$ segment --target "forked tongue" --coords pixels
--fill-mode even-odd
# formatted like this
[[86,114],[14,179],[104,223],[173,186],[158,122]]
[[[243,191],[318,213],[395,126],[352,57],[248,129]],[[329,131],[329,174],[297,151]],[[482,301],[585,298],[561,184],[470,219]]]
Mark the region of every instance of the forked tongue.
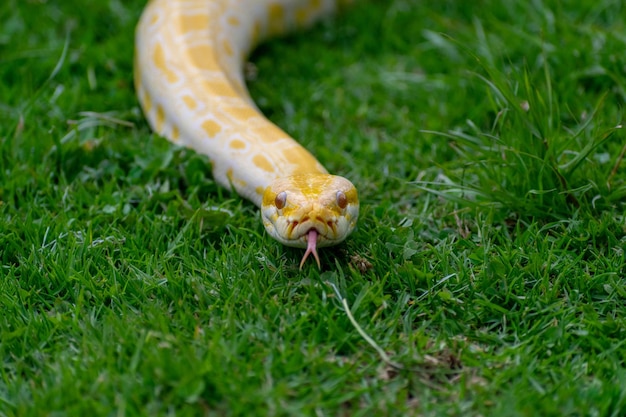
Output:
[[300,268],[301,270],[304,264],[310,253],[312,253],[316,261],[319,269],[321,268],[318,254],[316,250],[317,238],[318,234],[315,229],[311,229],[308,233],[307,238],[307,248],[304,254],[300,264]]

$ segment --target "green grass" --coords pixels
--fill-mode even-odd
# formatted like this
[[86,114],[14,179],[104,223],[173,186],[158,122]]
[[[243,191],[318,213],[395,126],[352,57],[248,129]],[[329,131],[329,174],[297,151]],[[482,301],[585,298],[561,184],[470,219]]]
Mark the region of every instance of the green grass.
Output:
[[369,1],[310,31],[262,46],[253,57],[259,76],[250,82],[251,93],[265,113],[308,147],[331,171],[351,178],[361,191],[362,215],[357,232],[340,248],[323,251],[321,272],[311,262],[299,272],[300,251],[284,248],[263,233],[256,207],[214,184],[206,158],[176,147],[149,132],[132,89],[132,38],[143,1],[7,1],[0,10],[0,416],[78,415],[363,415],[619,416],[626,413],[626,186],[624,116],[626,96],[626,8],[616,0],[543,1]]

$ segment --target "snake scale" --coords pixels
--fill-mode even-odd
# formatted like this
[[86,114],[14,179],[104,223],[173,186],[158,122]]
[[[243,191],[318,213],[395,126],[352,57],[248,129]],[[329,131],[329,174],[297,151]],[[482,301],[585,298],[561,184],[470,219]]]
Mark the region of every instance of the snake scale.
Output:
[[247,54],[262,40],[310,25],[321,17],[335,11],[340,2],[332,0],[151,0],[145,7],[136,29],[135,50],[135,86],[140,104],[152,129],[174,143],[191,148],[210,157],[215,180],[223,186],[234,190],[260,207],[263,224],[269,235],[287,246],[306,248],[300,268],[311,253],[320,266],[317,248],[334,245],[342,241],[352,232],[358,219],[359,205],[356,188],[348,179],[330,174],[308,151],[262,115],[251,98],[245,86],[243,67]]

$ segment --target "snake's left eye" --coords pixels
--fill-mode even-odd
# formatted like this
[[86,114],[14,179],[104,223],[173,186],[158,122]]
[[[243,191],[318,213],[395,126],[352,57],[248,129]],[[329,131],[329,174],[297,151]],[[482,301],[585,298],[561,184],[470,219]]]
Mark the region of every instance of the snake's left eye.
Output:
[[285,191],[281,191],[283,192],[278,193],[275,199],[274,203],[277,209],[281,209],[285,208],[287,195]]
[[337,191],[336,196],[336,201],[339,208],[344,209],[347,207],[348,201],[347,196],[341,191]]

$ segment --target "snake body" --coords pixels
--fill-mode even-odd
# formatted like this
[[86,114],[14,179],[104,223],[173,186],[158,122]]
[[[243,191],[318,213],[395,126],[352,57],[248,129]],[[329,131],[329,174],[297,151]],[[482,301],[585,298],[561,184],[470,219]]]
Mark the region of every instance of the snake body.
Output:
[[334,11],[338,2],[330,0],[151,0],[144,9],[136,30],[135,86],[140,104],[153,130],[175,143],[189,147],[209,157],[215,180],[220,184],[235,191],[260,207],[263,224],[270,235],[285,245],[306,248],[300,267],[311,253],[320,265],[316,248],[338,244],[351,233],[358,219],[359,205],[357,192],[353,184],[343,177],[332,175],[303,147],[263,116],[252,100],[245,86],[243,68],[246,57],[253,47],[266,38],[279,35],[293,29],[307,27],[321,17]]

